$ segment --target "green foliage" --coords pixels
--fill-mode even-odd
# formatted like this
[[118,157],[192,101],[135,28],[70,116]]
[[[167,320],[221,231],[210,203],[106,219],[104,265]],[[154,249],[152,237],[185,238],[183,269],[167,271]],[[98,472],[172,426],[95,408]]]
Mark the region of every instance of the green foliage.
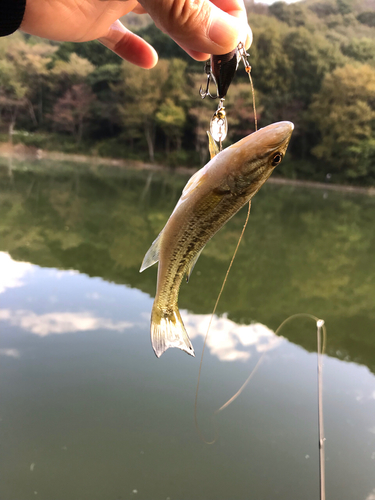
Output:
[[156,120],[162,127],[167,134],[173,134],[181,130],[185,123],[186,119],[185,113],[183,109],[175,104],[172,99],[167,98],[160,106],[158,111],[155,116]]
[[344,54],[350,58],[358,61],[362,63],[366,63],[370,64],[375,65],[375,39],[365,38],[354,38],[347,43],[343,45],[341,50]]
[[361,12],[361,13],[357,15],[357,20],[361,23],[371,27],[375,27],[375,12],[373,11],[364,11],[366,12]]
[[[33,133],[50,135],[52,130],[63,134],[62,143],[69,142],[69,147],[81,151],[85,144],[100,155],[137,157],[172,165],[205,163],[208,156],[206,131],[217,104],[209,99],[200,100],[198,88],[206,83],[202,64],[192,60],[180,47],[151,23],[146,22],[134,28],[159,52],[160,60],[155,70],[146,71],[121,60],[97,41],[81,44],[68,42],[57,44],[19,33],[0,40],[0,132],[11,138],[17,128]],[[321,179],[327,169],[336,173],[342,182],[373,183],[373,148],[371,140],[373,104],[362,94],[363,80],[359,70],[349,85],[350,76],[343,81],[336,81],[340,69],[358,64],[375,67],[375,21],[367,0],[307,0],[290,4],[279,1],[269,7],[260,4],[248,5],[250,22],[255,39],[249,53],[257,100],[259,126],[285,119],[295,122],[295,129],[288,153],[289,166],[284,171],[291,177]],[[241,62],[237,74],[230,88],[225,102],[229,123],[229,136],[226,145],[254,131],[254,120],[249,83]],[[353,99],[342,98],[337,89],[350,93]],[[348,134],[351,125],[363,133]],[[322,167],[323,157],[329,163]]]
[[290,26],[295,27],[304,26],[306,22],[306,17],[304,9],[297,3],[287,4],[282,1],[278,1],[269,6],[269,12],[275,17],[281,21],[284,22]]
[[102,45],[98,40],[82,43],[64,42],[60,44],[56,54],[56,60],[69,61],[71,54],[76,54],[83,59],[86,59],[95,66],[101,66],[107,64],[112,64],[121,65],[121,59],[115,54]]
[[373,143],[373,136],[375,132],[375,69],[366,65],[357,66],[347,65],[342,68],[338,68],[325,77],[319,94],[315,95],[315,99],[310,108],[310,117],[316,125],[321,135],[321,141],[312,151],[319,159],[323,159],[336,172],[345,172],[346,177],[352,179],[368,177],[374,179],[375,169]]

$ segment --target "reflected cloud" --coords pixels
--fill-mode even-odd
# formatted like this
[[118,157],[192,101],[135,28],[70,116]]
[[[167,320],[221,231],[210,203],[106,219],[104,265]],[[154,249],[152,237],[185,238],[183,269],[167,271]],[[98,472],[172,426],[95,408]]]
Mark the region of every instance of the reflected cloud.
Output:
[[368,494],[370,495],[366,497],[366,500],[375,500],[375,487],[370,494]]
[[[283,338],[276,336],[274,332],[264,325],[259,323],[253,323],[249,325],[239,325],[229,319],[225,315],[221,317],[214,316],[211,324],[210,331],[206,346],[210,351],[211,354],[217,357],[222,361],[247,361],[251,356],[251,348],[260,353],[276,347],[282,342]],[[191,339],[199,337],[205,338],[211,315],[197,315],[186,313],[183,316],[185,325]]]
[[66,270],[50,269],[49,271],[49,275],[54,278],[59,279],[61,279],[67,276],[79,275],[80,274],[79,271],[71,269]]
[[13,260],[9,254],[5,252],[0,252],[0,293],[2,293],[6,290],[10,288],[20,287],[24,285],[22,278],[28,273],[33,271],[33,265],[29,263],[25,262],[20,262]]
[[0,356],[5,356],[15,358],[17,359],[20,358],[20,354],[19,350],[15,349],[0,349]]
[[111,319],[96,317],[89,312],[72,313],[70,312],[56,312],[39,315],[31,311],[23,310],[12,311],[8,309],[0,309],[0,321],[7,321],[13,326],[17,326],[32,333],[43,337],[52,334],[59,334],[95,330],[102,329],[113,330],[121,332],[134,326],[134,323],[124,321],[114,322]]

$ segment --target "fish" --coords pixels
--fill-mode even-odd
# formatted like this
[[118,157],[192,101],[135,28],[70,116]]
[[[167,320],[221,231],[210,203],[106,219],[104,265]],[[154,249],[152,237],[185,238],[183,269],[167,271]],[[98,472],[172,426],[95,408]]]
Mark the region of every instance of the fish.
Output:
[[195,265],[203,249],[207,243],[229,219],[235,215],[245,204],[249,203],[284,157],[294,128],[293,122],[284,121],[269,125],[247,136],[236,143],[219,152],[210,139],[211,160],[201,169],[192,176],[184,188],[182,194],[165,226],[153,243],[144,258],[139,272],[141,272],[158,262],[157,288],[151,315],[151,344],[158,359],[169,348],[178,348],[194,357],[194,350],[182,320],[178,306],[178,297],[180,286],[185,275],[188,282]]

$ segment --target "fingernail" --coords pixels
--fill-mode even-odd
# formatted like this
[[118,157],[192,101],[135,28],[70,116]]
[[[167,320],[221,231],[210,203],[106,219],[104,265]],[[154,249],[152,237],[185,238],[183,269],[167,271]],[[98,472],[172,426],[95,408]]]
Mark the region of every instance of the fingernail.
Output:
[[246,40],[245,44],[245,48],[247,51],[250,47],[252,43],[253,39],[253,34],[251,29],[249,25],[247,24]]
[[212,42],[220,46],[226,46],[230,45],[230,42],[233,41],[232,45],[234,46],[239,40],[239,35],[241,30],[241,26],[240,22],[233,18],[229,22],[219,17],[213,21],[209,30],[208,35]]
[[248,21],[246,21],[242,23],[241,28],[239,41],[243,43],[246,50],[250,48],[253,38],[252,31],[250,27],[247,22]]

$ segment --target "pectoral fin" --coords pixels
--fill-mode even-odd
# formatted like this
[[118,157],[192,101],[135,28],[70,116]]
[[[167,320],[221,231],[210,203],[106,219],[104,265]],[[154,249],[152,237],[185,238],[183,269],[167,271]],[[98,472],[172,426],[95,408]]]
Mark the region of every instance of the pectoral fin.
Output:
[[144,272],[143,271],[159,261],[159,257],[161,241],[161,238],[163,231],[161,231],[158,236],[154,241],[144,257],[140,270],[140,272]]
[[196,263],[200,256],[202,252],[204,247],[203,247],[192,260],[190,263],[186,273],[186,281],[188,284],[191,275]]
[[220,152],[219,148],[217,144],[208,130],[207,133],[209,141],[209,148],[210,156],[211,160],[215,156]]

